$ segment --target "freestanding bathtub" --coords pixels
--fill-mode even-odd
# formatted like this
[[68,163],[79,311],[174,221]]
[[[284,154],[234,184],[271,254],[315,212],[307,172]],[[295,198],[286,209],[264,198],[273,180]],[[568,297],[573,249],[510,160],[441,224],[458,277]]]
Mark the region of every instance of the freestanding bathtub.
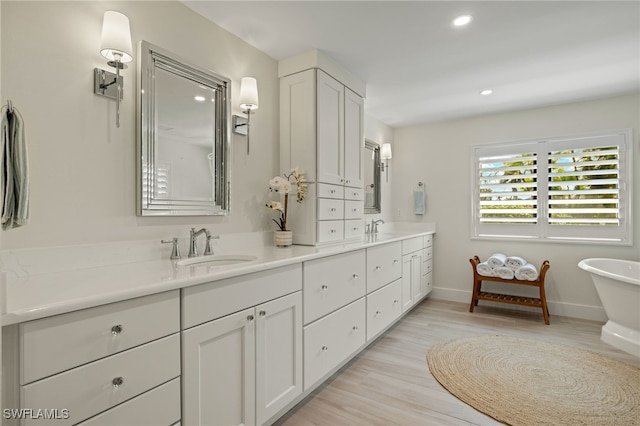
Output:
[[580,261],[578,265],[582,270],[589,271],[608,318],[608,322],[602,327],[601,338],[604,342],[640,358],[640,262],[635,261],[601,258],[591,258]]

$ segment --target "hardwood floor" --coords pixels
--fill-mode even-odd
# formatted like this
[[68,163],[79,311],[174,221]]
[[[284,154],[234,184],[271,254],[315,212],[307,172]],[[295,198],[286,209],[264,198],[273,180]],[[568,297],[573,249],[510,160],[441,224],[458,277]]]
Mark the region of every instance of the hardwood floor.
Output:
[[597,352],[630,364],[640,366],[640,360],[600,341],[601,323],[551,315],[551,325],[545,325],[541,313],[532,313],[480,305],[470,314],[468,304],[426,299],[392,328],[276,423],[282,426],[317,425],[335,426],[340,425],[496,425],[501,424],[465,404],[447,392],[430,374],[426,361],[426,355],[430,347],[437,343],[459,337],[489,334],[500,334],[560,343]]

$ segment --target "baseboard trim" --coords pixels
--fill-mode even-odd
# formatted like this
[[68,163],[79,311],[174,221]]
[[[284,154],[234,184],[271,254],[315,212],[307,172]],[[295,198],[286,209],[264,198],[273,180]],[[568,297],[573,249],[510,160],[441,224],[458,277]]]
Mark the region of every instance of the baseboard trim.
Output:
[[[547,304],[551,316],[557,315],[558,316],[576,318],[601,322],[606,322],[608,318],[603,308],[599,306],[582,305],[555,301],[547,300]],[[471,290],[461,290],[438,287],[434,287],[431,297],[435,299],[465,303],[469,304],[471,300]],[[516,305],[508,305],[508,309],[536,312],[540,312],[539,308],[532,308]],[[506,308],[506,304],[487,301],[480,301],[483,305]]]

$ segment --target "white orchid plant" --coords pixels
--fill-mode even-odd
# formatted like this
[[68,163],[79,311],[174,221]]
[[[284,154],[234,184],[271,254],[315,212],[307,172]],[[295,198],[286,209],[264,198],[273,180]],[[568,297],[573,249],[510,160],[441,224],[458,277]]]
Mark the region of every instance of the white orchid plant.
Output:
[[280,216],[278,220],[272,219],[278,226],[281,231],[287,231],[287,213],[288,209],[289,195],[292,190],[292,178],[296,188],[296,200],[299,204],[305,199],[307,192],[308,185],[304,175],[304,171],[297,166],[288,173],[284,173],[283,176],[274,176],[269,182],[269,191],[284,195],[284,201],[270,201],[265,205],[271,209],[279,212]]

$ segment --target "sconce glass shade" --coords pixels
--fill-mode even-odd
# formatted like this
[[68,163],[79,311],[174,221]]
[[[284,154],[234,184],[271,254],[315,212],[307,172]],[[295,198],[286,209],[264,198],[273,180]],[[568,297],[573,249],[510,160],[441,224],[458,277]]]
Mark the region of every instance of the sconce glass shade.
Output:
[[381,154],[381,158],[386,159],[391,159],[392,157],[392,153],[391,146],[389,143],[385,143],[382,145]]
[[123,63],[131,62],[133,58],[132,53],[132,46],[130,29],[128,17],[118,12],[112,11],[106,11],[104,14],[102,30],[102,40],[100,52],[107,60],[112,61],[118,60]]
[[241,81],[240,96],[240,108],[244,110],[253,110],[258,109],[259,105],[258,97],[257,82],[255,78],[251,77],[243,77]]

